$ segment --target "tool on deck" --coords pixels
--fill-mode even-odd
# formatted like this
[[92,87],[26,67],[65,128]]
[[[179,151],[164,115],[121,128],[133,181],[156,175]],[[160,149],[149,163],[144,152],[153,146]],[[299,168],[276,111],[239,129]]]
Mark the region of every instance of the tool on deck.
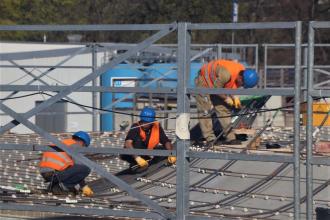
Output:
[[258,112],[265,104],[270,98],[272,96],[259,96],[255,97],[254,95],[254,97],[243,100],[242,103],[244,106],[237,114],[236,119],[227,127],[220,132],[220,133],[212,143],[213,146],[217,141],[218,141],[220,137],[225,137],[230,133],[232,129],[239,127],[242,122],[245,126],[250,128],[255,120],[256,117]]

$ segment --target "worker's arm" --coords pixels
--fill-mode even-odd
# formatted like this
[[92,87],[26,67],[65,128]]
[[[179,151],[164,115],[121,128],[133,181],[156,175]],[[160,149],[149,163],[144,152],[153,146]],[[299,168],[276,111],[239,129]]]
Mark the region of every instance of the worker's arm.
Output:
[[[129,139],[125,141],[124,149],[125,148],[130,149],[134,149],[133,142],[134,141]],[[133,158],[136,158],[138,156],[136,155],[132,155]]]
[[[148,167],[148,165],[149,165],[147,161],[141,157],[137,155],[132,155],[132,156],[135,160],[137,164],[141,167]],[[125,142],[125,144],[124,148],[130,149],[134,149],[133,144],[133,140],[128,139]]]
[[[166,135],[162,127],[160,127],[160,141],[167,150],[173,150],[174,148],[171,142]],[[168,163],[171,164],[175,164],[176,162],[176,158],[177,157],[169,155],[171,156],[168,156]]]

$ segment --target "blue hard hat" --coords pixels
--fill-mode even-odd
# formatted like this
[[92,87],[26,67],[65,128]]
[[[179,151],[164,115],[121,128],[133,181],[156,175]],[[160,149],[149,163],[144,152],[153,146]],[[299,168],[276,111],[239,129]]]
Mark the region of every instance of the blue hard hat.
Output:
[[257,85],[258,81],[259,81],[259,77],[256,71],[255,71],[251,69],[248,69],[243,72],[243,76],[244,88],[252,88]]
[[156,114],[154,109],[149,107],[144,107],[141,112],[140,115],[140,120],[144,122],[154,122],[155,120],[155,116]]
[[90,144],[91,139],[88,133],[87,133],[83,131],[79,131],[75,133],[71,136],[74,137],[76,137],[80,139],[84,142],[86,146],[89,146]]

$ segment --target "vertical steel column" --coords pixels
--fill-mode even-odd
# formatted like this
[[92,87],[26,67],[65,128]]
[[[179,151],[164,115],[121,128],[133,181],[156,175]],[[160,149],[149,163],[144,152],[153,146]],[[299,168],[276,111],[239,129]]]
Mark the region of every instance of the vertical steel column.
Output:
[[295,31],[295,85],[294,89],[295,93],[294,98],[294,165],[293,163],[294,169],[294,220],[300,220],[300,104],[301,82],[301,26],[301,21],[297,21]]
[[[263,71],[264,69],[263,80],[263,87],[260,88],[266,88],[267,86],[267,61],[268,63],[267,55],[268,57],[267,53],[268,47],[266,44],[264,47],[264,66]],[[267,119],[266,118],[266,113],[263,113],[263,124],[265,124]]]
[[[97,131],[97,114],[95,109],[97,104],[97,93],[93,91],[92,94],[92,104],[93,108],[92,113],[92,131]],[[97,46],[96,44],[92,44],[92,72],[94,72],[97,68]],[[97,85],[97,78],[96,78],[92,80],[92,86],[95,88]]]
[[[168,107],[168,96],[167,92],[164,96],[164,109],[167,113]],[[168,127],[168,120],[165,120],[164,123],[164,127],[167,131]],[[166,113],[164,114],[165,118],[167,118],[170,116],[168,115],[170,114]]]
[[306,47],[304,47],[303,56],[303,64],[304,68],[303,71],[304,81],[303,90],[304,88],[303,95],[303,100],[304,102],[307,101],[307,95],[308,95],[307,91],[308,83],[308,78],[307,80],[308,76],[308,46]]
[[313,89],[313,80],[314,50],[314,29],[312,25],[314,23],[312,22],[309,23],[308,40],[308,64],[307,99],[307,118],[306,133],[307,131],[306,137],[307,141],[306,150],[306,194],[306,208],[307,214],[306,218],[309,220],[312,220],[313,216],[313,202],[312,204],[313,196],[313,187],[312,183],[313,173],[313,168],[311,162],[312,158],[313,136],[313,111],[312,107],[313,101],[313,97],[309,94]]
[[[176,127],[177,141],[177,148],[176,146],[177,158],[176,183],[177,183],[176,202],[176,218],[181,220],[185,220],[189,213],[189,164],[187,156],[187,152],[189,149],[189,141],[190,137],[189,132],[189,115],[190,107],[188,95],[186,93],[186,87],[188,86],[190,70],[190,44],[191,38],[190,34],[187,29],[187,23],[178,23],[178,61],[177,59],[178,66],[178,77],[177,100],[177,107],[178,115]],[[188,117],[188,121],[184,120],[184,119]],[[181,131],[183,131],[183,135],[182,135]]]
[[[259,69],[259,50],[258,52],[259,47],[257,44],[255,47],[255,69],[257,73],[259,73],[260,76]],[[261,87],[262,83],[261,80],[259,80],[259,88],[263,88]]]
[[266,44],[264,47],[264,73],[263,75],[264,79],[263,77],[264,87],[262,88],[266,88],[267,86],[267,64],[268,60],[267,59],[267,53],[268,47]]
[[217,44],[217,58],[220,59],[222,58],[222,45],[221,44]]

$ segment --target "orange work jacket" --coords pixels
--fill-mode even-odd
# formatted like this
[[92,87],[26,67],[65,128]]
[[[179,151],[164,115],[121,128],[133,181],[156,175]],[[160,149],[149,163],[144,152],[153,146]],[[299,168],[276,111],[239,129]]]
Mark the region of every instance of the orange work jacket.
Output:
[[[159,144],[160,140],[160,133],[159,122],[154,122],[152,127],[151,129],[151,133],[150,137],[147,148],[151,150],[153,149]],[[140,136],[141,138],[145,143],[146,139],[146,134],[144,130],[140,127]]]
[[233,61],[221,59],[219,60],[215,60],[203,65],[201,69],[200,74],[203,78],[205,84],[209,86],[209,88],[214,88],[214,84],[217,78],[216,70],[218,66],[220,67],[224,67],[231,75],[230,81],[225,84],[224,88],[234,89],[237,88],[236,80],[240,72],[240,71],[245,70],[245,67],[241,64]]
[[[74,162],[70,156],[65,152],[44,152],[41,160],[39,166],[43,168],[48,168],[53,169],[58,171],[62,171],[66,169],[71,166],[73,166]],[[77,143],[75,140],[71,139],[66,139],[61,142],[69,147]],[[55,146],[50,146],[53,147]]]

